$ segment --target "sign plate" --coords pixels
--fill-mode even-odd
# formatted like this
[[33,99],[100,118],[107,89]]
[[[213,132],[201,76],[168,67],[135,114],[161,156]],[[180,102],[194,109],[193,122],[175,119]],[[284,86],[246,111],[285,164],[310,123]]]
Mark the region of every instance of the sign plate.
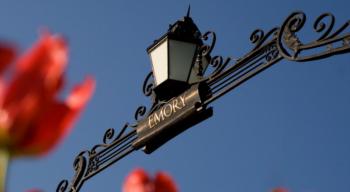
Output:
[[203,97],[202,95],[207,92],[198,85],[194,85],[182,94],[169,100],[156,110],[140,121],[136,129],[137,130],[138,138],[133,144],[133,147],[138,148],[144,147],[143,149],[146,153],[150,153],[172,138],[174,137],[188,128],[212,116],[212,109],[206,107],[202,105]]

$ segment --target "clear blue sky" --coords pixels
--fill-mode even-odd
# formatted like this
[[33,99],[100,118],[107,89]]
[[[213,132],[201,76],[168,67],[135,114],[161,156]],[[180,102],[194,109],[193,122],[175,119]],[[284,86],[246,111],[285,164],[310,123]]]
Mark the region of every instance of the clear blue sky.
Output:
[[[182,192],[206,192],[221,191],[244,192],[266,192],[277,186],[283,186],[295,192],[313,192],[350,191],[350,53],[320,61],[305,63],[296,63],[283,61],[251,80],[213,104],[214,108],[214,117],[201,124],[194,127],[170,142],[151,155],[138,151],[124,159],[90,180],[84,186],[82,191],[92,192],[96,191],[111,192],[120,191],[122,181],[129,171],[136,167],[143,167],[152,172],[159,170],[166,170],[174,177]],[[132,121],[135,109],[141,104],[149,104],[149,100],[142,95],[141,88],[145,76],[151,69],[149,59],[145,49],[167,30],[168,25],[185,15],[188,4],[192,6],[192,17],[202,31],[215,30],[218,37],[215,53],[225,56],[241,57],[252,48],[248,38],[255,28],[269,29],[280,24],[293,10],[304,10],[308,16],[307,30],[311,30],[313,20],[320,14],[328,11],[335,14],[338,26],[350,18],[350,2],[346,0],[334,0],[312,1],[299,0],[273,1],[245,0],[227,1],[223,0],[163,1],[94,1],[90,0],[72,1],[67,0],[55,1],[6,1],[0,2],[0,37],[18,43],[24,51],[37,39],[39,27],[47,26],[52,31],[64,34],[69,40],[71,55],[67,75],[70,86],[83,79],[85,74],[93,74],[97,80],[97,88],[94,96],[72,132],[56,150],[48,156],[40,159],[23,159],[15,161],[11,164],[8,188],[10,192],[20,192],[32,188],[39,188],[45,191],[54,191],[60,180],[73,177],[73,160],[79,152],[101,142],[105,130],[110,127],[118,129],[127,121]]]

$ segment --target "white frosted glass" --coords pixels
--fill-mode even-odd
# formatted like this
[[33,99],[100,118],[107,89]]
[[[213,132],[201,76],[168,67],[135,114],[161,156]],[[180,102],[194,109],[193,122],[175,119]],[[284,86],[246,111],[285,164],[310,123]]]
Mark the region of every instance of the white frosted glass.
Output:
[[174,40],[170,40],[169,42],[170,58],[169,57],[170,65],[170,69],[169,73],[171,79],[182,81],[187,81],[190,73],[195,52],[196,46],[195,44],[184,42]]
[[150,56],[152,61],[154,77],[155,77],[155,81],[156,85],[158,85],[165,81],[168,77],[168,45],[167,47],[168,40],[163,41],[160,45],[150,52]]

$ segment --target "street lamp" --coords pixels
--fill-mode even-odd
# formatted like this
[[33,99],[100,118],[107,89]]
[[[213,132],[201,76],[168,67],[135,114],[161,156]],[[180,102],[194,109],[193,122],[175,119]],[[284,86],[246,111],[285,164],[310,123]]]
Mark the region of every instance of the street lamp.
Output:
[[[103,138],[103,143],[96,145],[88,151],[81,152],[74,161],[75,175],[71,182],[63,179],[57,187],[57,192],[76,192],[80,190],[84,182],[132,152],[139,149],[149,154],[180,133],[212,116],[213,112],[209,104],[221,97],[256,75],[285,58],[291,61],[302,62],[322,59],[339,54],[350,53],[350,33],[346,31],[350,26],[348,21],[342,26],[332,32],[334,25],[334,15],[325,12],[316,19],[313,26],[317,33],[322,33],[321,37],[306,43],[300,40],[297,34],[303,27],[307,18],[303,12],[294,12],[278,27],[272,29],[266,33],[258,28],[251,34],[250,41],[255,44],[254,48],[242,57],[236,60],[233,64],[229,64],[230,58],[224,59],[220,56],[209,56],[215,45],[216,37],[214,32],[207,32],[202,35],[190,17],[188,12],[187,16],[171,25],[167,33],[153,43],[147,50],[151,60],[153,72],[148,75],[143,85],[143,91],[146,96],[152,96],[152,105],[148,111],[145,106],[140,106],[135,113],[135,124],[126,123],[117,135],[113,128],[107,130]],[[205,70],[209,64],[214,68],[211,72],[204,75]],[[213,36],[210,44],[206,44],[209,35]],[[324,23],[328,17],[331,21],[328,25]],[[153,73],[153,82],[148,82]]]
[[190,85],[197,82],[201,79],[202,75],[201,69],[205,69],[208,64],[207,59],[198,58],[203,44],[200,31],[189,16],[189,12],[183,19],[179,20],[172,25],[170,25],[167,33],[153,43],[147,50],[151,60],[153,74],[155,81],[154,91],[160,100],[167,100],[178,95],[190,87]]

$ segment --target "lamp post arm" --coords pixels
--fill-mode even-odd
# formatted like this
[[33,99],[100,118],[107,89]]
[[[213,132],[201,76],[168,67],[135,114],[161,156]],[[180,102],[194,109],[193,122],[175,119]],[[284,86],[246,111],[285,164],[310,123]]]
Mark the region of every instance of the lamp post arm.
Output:
[[114,129],[110,128],[105,133],[102,144],[95,145],[91,150],[87,151],[83,151],[79,153],[75,160],[73,164],[75,172],[74,176],[70,183],[68,180],[62,180],[59,184],[56,189],[57,192],[78,192],[81,188],[83,186],[84,182],[105,169],[118,161],[132,152],[136,150],[131,144],[136,141],[137,135],[136,130],[132,130],[125,134],[127,127],[135,127],[130,125],[126,123],[117,136],[115,136]]
[[278,53],[276,46],[276,42],[272,41],[266,45],[254,51],[248,56],[240,60],[233,66],[232,66],[225,71],[220,74],[216,75],[213,79],[208,79],[207,82],[210,88],[210,92],[211,96],[204,102],[206,105],[214,101],[246,81],[268,68],[282,59],[284,59]]
[[[350,21],[348,21],[332,33],[334,27],[335,19],[333,15],[329,13],[321,14],[315,21],[313,26],[316,33],[321,33],[321,36],[317,39],[308,43],[301,42],[297,34],[304,26],[306,19],[305,13],[299,12],[294,12],[287,18],[279,28],[274,28],[265,35],[263,31],[258,29],[253,32],[250,39],[256,46],[245,56],[237,61],[233,65],[229,66],[229,58],[224,62],[222,56],[215,56],[211,58],[210,63],[215,69],[204,81],[210,88],[210,97],[203,103],[208,104],[214,101],[246,81],[283,59],[299,62],[304,62],[322,59],[336,55],[350,52],[350,33],[345,31],[350,27]],[[204,56],[210,53],[215,44],[215,40],[211,46],[205,45],[205,49],[210,46],[210,52],[204,52]],[[326,19],[329,20],[328,24],[324,24]]]

